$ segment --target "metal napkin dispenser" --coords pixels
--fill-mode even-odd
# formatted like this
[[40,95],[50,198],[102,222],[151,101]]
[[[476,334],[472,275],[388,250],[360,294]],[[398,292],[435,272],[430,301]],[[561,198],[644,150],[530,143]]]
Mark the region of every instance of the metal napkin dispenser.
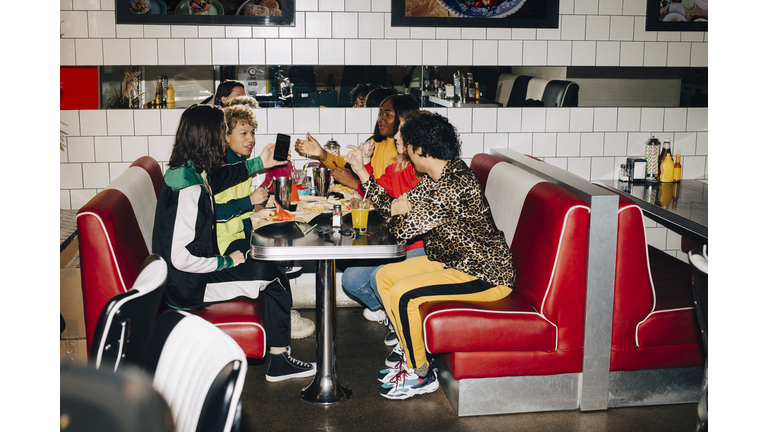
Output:
[[646,159],[641,157],[627,157],[626,167],[628,174],[628,178],[630,182],[644,182],[646,175]]

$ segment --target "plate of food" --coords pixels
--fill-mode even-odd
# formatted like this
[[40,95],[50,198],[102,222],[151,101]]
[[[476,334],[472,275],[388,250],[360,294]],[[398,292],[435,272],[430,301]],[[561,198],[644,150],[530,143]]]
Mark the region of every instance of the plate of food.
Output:
[[236,15],[269,17],[272,16],[282,16],[283,8],[282,2],[279,0],[248,0],[243,2],[236,12]]
[[663,21],[668,22],[687,22],[687,21],[684,16],[680,14],[675,12],[670,12],[672,13],[668,13],[664,18]]
[[459,17],[478,18],[504,18],[516,12],[522,7],[526,0],[438,0],[438,2],[450,12]]
[[225,15],[223,6],[219,2],[218,0],[183,0],[175,7],[174,13],[180,15],[192,15],[194,14],[190,13],[190,2],[193,2],[192,9],[198,10],[197,6],[199,7],[200,13],[196,13],[193,15]]

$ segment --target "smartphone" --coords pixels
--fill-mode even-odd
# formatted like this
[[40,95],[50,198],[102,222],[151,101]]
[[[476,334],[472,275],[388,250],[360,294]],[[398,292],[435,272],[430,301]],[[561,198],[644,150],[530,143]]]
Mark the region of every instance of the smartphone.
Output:
[[276,144],[274,154],[274,160],[279,161],[283,161],[287,160],[290,144],[290,136],[285,134],[277,133]]

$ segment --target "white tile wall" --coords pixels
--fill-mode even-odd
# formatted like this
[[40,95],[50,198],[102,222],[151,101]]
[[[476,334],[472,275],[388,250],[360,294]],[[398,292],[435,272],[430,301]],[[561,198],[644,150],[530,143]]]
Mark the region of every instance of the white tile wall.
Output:
[[[60,64],[71,65],[349,64],[512,65],[661,66],[708,67],[708,34],[700,32],[645,32],[645,2],[634,0],[560,0],[560,26],[556,29],[515,29],[390,27],[390,1],[366,0],[296,0],[296,27],[137,25],[115,24],[113,0],[60,0],[61,19]],[[592,180],[615,178],[619,164],[628,156],[641,155],[650,135],[673,140],[673,152],[683,154],[683,178],[706,178],[708,171],[708,109],[700,108],[609,107],[601,108],[545,109],[540,108],[460,109],[430,108],[448,117],[463,136],[463,159],[494,148],[509,148],[535,156],[578,175]],[[78,208],[123,172],[136,157],[148,154],[163,162],[168,161],[182,110],[129,111],[125,110],[61,111],[61,129],[67,133],[67,148],[61,153],[60,180],[61,208]],[[337,139],[343,148],[369,137],[376,114],[371,110],[299,108],[258,110],[258,146],[273,141],[274,133],[283,132],[299,136],[309,132],[320,140]],[[648,242],[662,249],[679,247],[679,238],[650,221]]]

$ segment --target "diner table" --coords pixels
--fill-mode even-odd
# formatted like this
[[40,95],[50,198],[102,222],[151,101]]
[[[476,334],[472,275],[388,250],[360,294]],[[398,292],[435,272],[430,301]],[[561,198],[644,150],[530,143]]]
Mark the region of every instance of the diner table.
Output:
[[703,244],[708,244],[708,180],[684,179],[676,183],[648,182],[623,182],[616,180],[609,182],[597,182],[628,198],[638,205],[646,216],[677,233],[698,243]]
[[253,231],[251,237],[251,254],[253,258],[270,261],[297,260],[316,260],[316,270],[317,372],[312,383],[301,391],[300,397],[307,402],[324,405],[336,404],[352,398],[353,391],[339,382],[335,369],[336,357],[335,303],[336,295],[336,259],[389,259],[405,257],[405,245],[399,244],[389,232],[384,220],[376,211],[370,211],[367,235],[355,235],[352,230],[351,214],[343,215],[341,229],[332,229],[330,213],[322,213],[309,223],[281,222],[260,227]]

